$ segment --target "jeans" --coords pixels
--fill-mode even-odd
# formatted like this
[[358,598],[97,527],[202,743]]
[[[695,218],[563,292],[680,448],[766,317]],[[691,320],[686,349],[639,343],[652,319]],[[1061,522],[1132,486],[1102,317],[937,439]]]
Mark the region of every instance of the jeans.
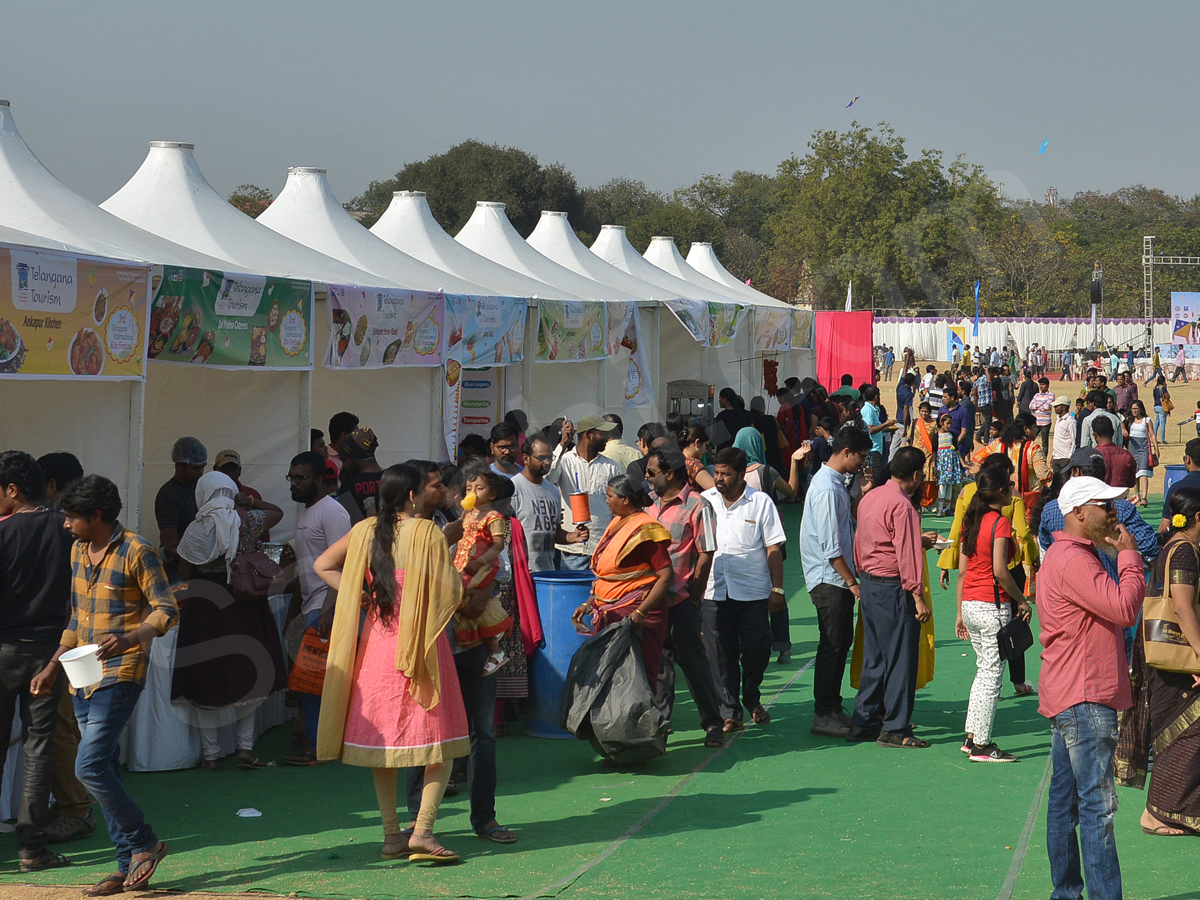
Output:
[[863,662],[850,733],[855,736],[881,728],[889,733],[904,736],[912,736],[911,716],[914,707],[920,634],[920,624],[915,617],[916,608],[912,594],[897,583],[879,580],[860,572],[862,615],[864,630]]
[[810,587],[810,595],[817,612],[819,639],[814,662],[814,715],[820,716],[838,712],[844,708],[841,688],[848,656],[853,644],[855,597],[849,589],[827,584],[818,584]]
[[697,710],[702,729],[719,728],[724,723],[721,711],[721,691],[717,688],[716,678],[701,633],[701,608],[689,599],[685,599],[669,608],[667,630],[659,676],[655,702],[669,724],[673,710],[675,693],[675,663],[681,668]]
[[[315,753],[321,704],[321,696],[300,692],[299,697],[304,716],[305,739],[307,747],[310,752]],[[320,617],[321,610],[317,609],[307,614],[305,622],[306,628],[314,627]]]
[[1164,409],[1161,405],[1154,405],[1154,431],[1157,438],[1160,443],[1165,443],[1167,439],[1166,429],[1167,421],[1167,415]]
[[1175,383],[1178,379],[1182,378],[1185,383],[1189,383],[1186,372],[1185,366],[1179,366],[1177,365],[1170,383]]
[[561,568],[565,570],[580,571],[590,570],[591,554],[586,554],[561,552]]
[[[495,740],[493,729],[498,673],[485,677],[481,674],[490,649],[484,644],[455,654],[454,659],[469,726],[470,750],[468,769],[468,787],[470,799],[470,823],[477,834],[496,818],[495,797],[497,781]],[[415,821],[421,805],[421,794],[424,782],[424,768],[406,769],[406,797],[409,813]]]
[[74,700],[76,717],[82,734],[76,764],[76,775],[100,804],[110,836],[117,852],[117,868],[122,873],[128,874],[132,854],[156,847],[158,839],[121,781],[119,755],[119,739],[142,692],[142,686],[131,682],[119,682],[95,690],[88,698],[76,693]]
[[[48,697],[35,697],[29,692],[32,679],[45,668],[57,648],[57,643],[42,643],[30,641],[0,642],[0,723],[9,728],[18,709],[24,731],[25,768],[16,829],[20,858],[36,859],[45,848],[46,840],[41,830],[52,818],[49,809],[53,739],[65,676],[60,674]],[[8,749],[8,735],[6,731],[0,743],[0,772],[4,766]]]
[[727,706],[722,710],[724,718],[742,721],[744,707],[752,711],[761,705],[760,687],[771,653],[771,634],[767,599],[742,601],[730,598],[716,603],[716,631],[719,665],[725,689]]
[[1053,889],[1051,900],[1078,900],[1083,894],[1086,872],[1088,900],[1120,900],[1122,893],[1121,875],[1115,840],[1114,817],[1118,807],[1114,775],[1114,757],[1118,734],[1117,711],[1097,703],[1079,703],[1052,718],[1052,774],[1049,789],[1047,820],[1047,844]]

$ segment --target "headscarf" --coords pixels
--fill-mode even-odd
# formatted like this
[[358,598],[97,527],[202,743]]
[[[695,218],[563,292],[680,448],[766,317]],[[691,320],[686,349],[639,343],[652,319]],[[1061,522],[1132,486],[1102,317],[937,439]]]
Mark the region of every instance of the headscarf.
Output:
[[235,507],[236,484],[230,477],[219,471],[212,471],[201,477],[196,485],[196,498],[198,509],[195,520],[187,528],[178,546],[178,556],[194,565],[206,565],[224,556],[228,578],[230,564],[237,554],[240,532],[240,518]]
[[743,451],[747,457],[748,463],[753,464],[766,465],[765,448],[761,433],[755,427],[744,427],[738,431],[733,442],[734,447]]

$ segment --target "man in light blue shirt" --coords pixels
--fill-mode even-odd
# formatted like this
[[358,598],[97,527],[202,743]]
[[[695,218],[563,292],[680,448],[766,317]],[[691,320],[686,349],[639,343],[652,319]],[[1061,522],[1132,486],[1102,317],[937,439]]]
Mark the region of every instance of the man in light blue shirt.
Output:
[[871,446],[872,438],[855,426],[847,425],[838,430],[832,439],[830,459],[814,474],[807,493],[799,537],[801,559],[806,585],[817,612],[819,639],[814,666],[814,688],[815,706],[810,733],[843,738],[849,733],[850,717],[842,707],[841,686],[848,654],[853,644],[855,602],[859,596],[859,586],[853,567],[853,529],[851,497],[847,488],[847,479],[860,469]]
[[885,431],[897,424],[895,419],[884,419],[880,412],[879,403],[879,389],[874,386],[865,386],[861,392],[863,403],[861,411],[863,423],[870,435],[871,444],[870,455],[871,472],[873,479],[877,478],[884,465],[883,455],[885,439]]

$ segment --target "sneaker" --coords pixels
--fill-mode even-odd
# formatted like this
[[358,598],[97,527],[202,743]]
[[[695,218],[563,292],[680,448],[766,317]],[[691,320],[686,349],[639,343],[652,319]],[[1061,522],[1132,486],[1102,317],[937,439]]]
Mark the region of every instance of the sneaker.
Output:
[[1016,762],[1017,758],[1012,754],[1003,751],[994,743],[981,746],[975,746],[969,756],[969,760],[973,762],[1008,763]]
[[90,836],[95,832],[97,826],[93,813],[90,809],[85,816],[81,817],[60,815],[45,826],[43,830],[48,843],[58,843],[70,841]]
[[970,738],[966,738],[960,749],[963,754],[972,754],[975,750],[975,746],[973,740]]
[[810,727],[811,734],[845,739],[849,734],[849,724],[841,722],[835,714],[825,714],[823,715],[814,715]]
[[852,725],[852,718],[844,709],[840,708],[831,714],[831,715],[848,728]]

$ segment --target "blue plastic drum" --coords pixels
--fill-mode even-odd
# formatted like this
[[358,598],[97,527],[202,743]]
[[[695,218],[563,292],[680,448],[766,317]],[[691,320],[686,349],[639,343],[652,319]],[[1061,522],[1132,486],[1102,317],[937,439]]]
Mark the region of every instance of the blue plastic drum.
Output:
[[566,677],[573,655],[587,637],[577,632],[571,620],[572,612],[590,598],[593,575],[586,571],[555,570],[532,573],[546,646],[535,651],[530,661],[530,699],[526,734],[540,738],[575,740],[574,736],[560,727],[560,708]]

